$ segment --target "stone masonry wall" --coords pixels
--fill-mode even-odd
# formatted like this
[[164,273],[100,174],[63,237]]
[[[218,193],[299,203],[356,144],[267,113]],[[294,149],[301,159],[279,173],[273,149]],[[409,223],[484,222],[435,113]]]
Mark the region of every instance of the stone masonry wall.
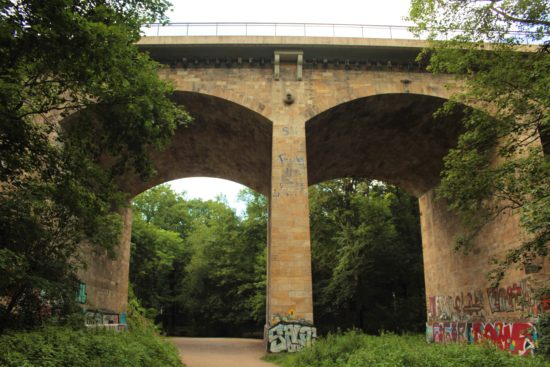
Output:
[[[274,80],[272,67],[256,68],[243,67],[198,69],[188,68],[165,68],[160,71],[160,76],[173,82],[177,91],[193,92],[222,98],[260,115],[272,123],[271,177],[253,180],[269,196],[270,204],[267,325],[296,321],[313,322],[309,225],[308,185],[318,182],[308,182],[308,167],[306,147],[306,122],[327,109],[359,98],[389,93],[414,94],[445,98],[451,94],[444,86],[450,81],[449,77],[418,72],[304,69],[302,82],[296,80],[296,64],[281,64],[280,80]],[[529,289],[532,282],[548,279],[548,264],[536,274],[526,274],[521,271],[512,272],[503,283],[503,290],[491,290],[485,277],[490,256],[501,254],[519,243],[521,236],[516,215],[504,217],[482,231],[478,249],[467,256],[453,251],[454,237],[459,228],[457,220],[447,212],[444,205],[435,201],[433,191],[420,194],[420,201],[429,328],[435,323],[498,321],[529,321],[541,306],[531,298]],[[88,285],[90,305],[118,310],[125,309],[128,275],[129,243],[131,224],[127,214],[121,261],[111,262],[104,259],[95,262],[81,275]],[[229,175],[234,179],[248,175],[261,175],[236,164]],[[293,102],[287,104],[284,100],[287,93],[292,94]],[[361,151],[356,151],[355,160],[365,159]],[[155,183],[175,177],[156,177]],[[193,144],[185,144],[180,149],[193,149]],[[527,301],[528,306],[520,305],[519,300]],[[449,338],[460,333],[451,331]],[[421,141],[417,144],[431,144]],[[187,177],[182,170],[181,177]]]

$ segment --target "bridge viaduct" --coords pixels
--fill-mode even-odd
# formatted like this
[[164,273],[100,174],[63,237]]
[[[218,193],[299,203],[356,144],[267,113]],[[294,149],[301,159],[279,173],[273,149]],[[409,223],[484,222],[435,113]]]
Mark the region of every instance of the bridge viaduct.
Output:
[[[478,323],[480,337],[491,322],[507,321],[512,325],[529,325],[542,307],[532,294],[533,282],[548,280],[548,265],[532,275],[527,270],[512,270],[498,289],[491,288],[486,278],[488,260],[519,244],[523,236],[515,214],[506,213],[483,229],[476,239],[476,248],[470,255],[454,252],[454,239],[461,229],[460,223],[434,195],[445,154],[456,142],[460,130],[460,111],[444,117],[434,117],[433,113],[451,94],[452,77],[427,73],[414,59],[424,45],[422,41],[349,38],[198,36],[192,37],[145,37],[139,43],[140,48],[165,65],[160,71],[160,77],[169,80],[175,85],[174,98],[196,118],[192,126],[179,128],[166,150],[151,152],[159,174],[147,183],[129,174],[121,180],[121,187],[132,197],[158,184],[178,178],[204,176],[225,178],[245,185],[269,197],[267,315],[266,328],[273,327],[292,310],[294,319],[313,324],[308,187],[326,180],[345,177],[367,177],[398,185],[418,197],[420,205],[426,292],[428,338],[437,341],[471,339]],[[126,209],[124,231],[116,260],[89,254],[88,269],[80,275],[87,288],[87,307],[122,312],[126,309],[132,213]]]

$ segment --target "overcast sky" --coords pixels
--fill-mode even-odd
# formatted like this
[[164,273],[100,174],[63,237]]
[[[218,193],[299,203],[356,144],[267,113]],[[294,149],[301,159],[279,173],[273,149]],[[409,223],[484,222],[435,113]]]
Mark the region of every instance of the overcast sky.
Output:
[[[301,0],[273,0],[269,1],[255,0],[211,0],[207,1],[195,0],[172,0],[174,9],[169,14],[171,22],[247,22],[310,23],[351,24],[378,25],[402,25],[407,24],[404,20],[408,13],[410,0],[325,0],[321,1]],[[199,178],[188,178],[169,182],[172,188],[178,191],[185,191],[188,198],[213,199],[220,194],[225,195],[230,206],[241,212],[245,207],[237,201],[237,194],[244,187],[234,182],[219,179]]]
[[173,0],[174,11],[168,14],[172,22],[271,22],[324,23],[394,25],[403,24],[403,19],[408,13],[410,0],[325,0],[321,1],[301,0],[273,0],[269,1],[255,0],[228,0],[224,1],[216,0],[203,1]]

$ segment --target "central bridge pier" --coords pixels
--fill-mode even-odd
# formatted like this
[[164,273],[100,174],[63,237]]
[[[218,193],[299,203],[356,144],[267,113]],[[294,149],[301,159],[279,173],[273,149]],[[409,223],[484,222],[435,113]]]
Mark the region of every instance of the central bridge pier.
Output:
[[[525,332],[540,311],[540,304],[532,296],[532,284],[548,279],[548,265],[531,275],[520,269],[512,271],[503,282],[504,286],[517,287],[518,301],[500,297],[500,290],[491,289],[485,276],[490,258],[520,244],[522,237],[517,216],[507,213],[485,228],[476,239],[477,251],[467,254],[454,252],[454,239],[462,230],[460,223],[433,194],[439,180],[443,156],[454,146],[461,131],[460,110],[444,117],[433,114],[453,92],[445,86],[454,82],[450,76],[429,74],[414,59],[424,45],[422,41],[399,40],[303,37],[144,37],[137,46],[164,65],[159,75],[175,85],[174,99],[185,107],[196,120],[188,127],[179,129],[166,149],[151,152],[158,175],[146,183],[129,174],[121,180],[121,187],[132,197],[156,185],[173,179],[197,176],[219,177],[241,183],[269,197],[266,333],[269,351],[299,351],[317,338],[313,312],[308,187],[327,180],[345,177],[367,177],[398,185],[419,198],[424,261],[427,311],[427,334],[432,341],[472,340],[487,337],[478,325],[505,320],[521,332],[522,353],[532,350],[525,340],[533,340]],[[88,290],[87,307],[107,309],[120,313],[126,309],[131,223],[127,220],[117,261],[90,255],[87,270],[80,275]],[[529,310],[518,303],[521,297],[531,302]],[[510,300],[511,306],[501,306]]]

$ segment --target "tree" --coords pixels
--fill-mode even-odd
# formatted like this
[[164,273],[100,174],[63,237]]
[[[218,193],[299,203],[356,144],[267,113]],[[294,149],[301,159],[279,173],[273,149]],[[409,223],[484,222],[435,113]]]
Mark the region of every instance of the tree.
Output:
[[173,283],[170,279],[174,270],[174,259],[181,257],[185,250],[183,241],[179,233],[163,229],[144,221],[139,215],[135,215],[133,221],[131,255],[130,277],[134,290],[142,305],[146,305],[151,312],[147,315],[153,319],[162,311],[169,308],[169,304],[173,299]]
[[167,185],[159,185],[146,191],[134,198],[133,202],[133,207],[142,221],[153,224],[157,227],[178,233],[181,238],[187,237],[192,230],[193,220],[189,203],[185,198],[185,193],[179,194],[175,192]]
[[265,274],[267,217],[265,199],[258,194],[248,191],[240,196],[247,201],[247,216],[241,219],[224,202],[190,202],[191,207],[201,205],[203,210],[194,210],[196,224],[186,243],[191,254],[189,262],[185,268],[185,276],[182,280],[179,293],[186,312],[186,317],[192,321],[188,332],[201,335],[233,336],[242,335],[253,330],[260,330],[265,320]]
[[[133,169],[144,179],[154,172],[147,153],[149,146],[161,147],[180,124],[189,121],[189,117],[170,101],[171,87],[157,77],[158,65],[136,49],[135,42],[140,38],[140,27],[145,23],[165,19],[163,14],[170,4],[164,0],[103,1],[65,0],[1,0],[0,5],[0,297],[0,332],[7,326],[31,326],[40,324],[43,318],[51,314],[61,314],[72,302],[77,284],[75,273],[82,263],[78,255],[83,240],[110,250],[116,245],[121,226],[120,217],[112,210],[125,204],[125,198],[117,189],[115,181],[118,174]],[[106,170],[104,162],[111,162]]]
[[441,185],[437,191],[473,230],[458,241],[458,246],[468,248],[471,239],[481,227],[505,212],[519,211],[521,224],[530,238],[506,254],[505,258],[496,260],[491,278],[498,282],[504,275],[506,269],[514,264],[528,265],[537,257],[547,257],[550,238],[550,94],[548,88],[550,84],[550,3],[544,0],[488,0],[484,1],[470,0],[453,1],[433,0],[412,0],[410,17],[418,26],[417,33],[427,32],[431,42],[429,50],[425,51],[430,57],[430,70],[436,73],[453,73],[465,88],[454,95],[441,113],[452,110],[456,105],[466,105],[464,121],[465,131],[460,137],[458,144],[445,158]]
[[249,259],[246,269],[248,275],[247,280],[239,288],[239,293],[246,297],[243,303],[243,309],[256,325],[261,326],[264,322],[266,318],[266,288],[267,240],[268,206],[266,197],[250,189],[243,189],[239,194],[239,200],[246,204],[246,212],[245,216],[241,221],[241,240],[243,244],[242,250],[246,253],[253,253],[254,257]]
[[310,189],[311,226],[313,267],[314,305],[317,322],[327,330],[354,327],[376,334],[381,329],[399,331],[405,330],[418,331],[423,328],[425,306],[423,291],[423,270],[418,205],[415,198],[394,187],[374,181],[361,179],[339,179],[317,185]]
[[130,280],[140,301],[156,319],[167,333],[172,335],[185,334],[189,335],[238,336],[254,330],[260,330],[265,320],[265,299],[267,206],[265,197],[250,190],[243,190],[239,198],[247,203],[246,216],[238,217],[220,196],[216,201],[186,200],[184,196],[176,193],[162,184],[136,197],[133,203],[134,221],[130,267]]
[[130,282],[140,303],[146,308],[148,317],[155,320],[161,324],[165,332],[172,334],[179,315],[178,308],[179,285],[185,274],[184,269],[190,261],[190,252],[184,240],[192,233],[192,218],[190,214],[190,208],[183,194],[178,194],[165,185],[159,185],[135,197],[132,203],[133,215],[130,267]]

